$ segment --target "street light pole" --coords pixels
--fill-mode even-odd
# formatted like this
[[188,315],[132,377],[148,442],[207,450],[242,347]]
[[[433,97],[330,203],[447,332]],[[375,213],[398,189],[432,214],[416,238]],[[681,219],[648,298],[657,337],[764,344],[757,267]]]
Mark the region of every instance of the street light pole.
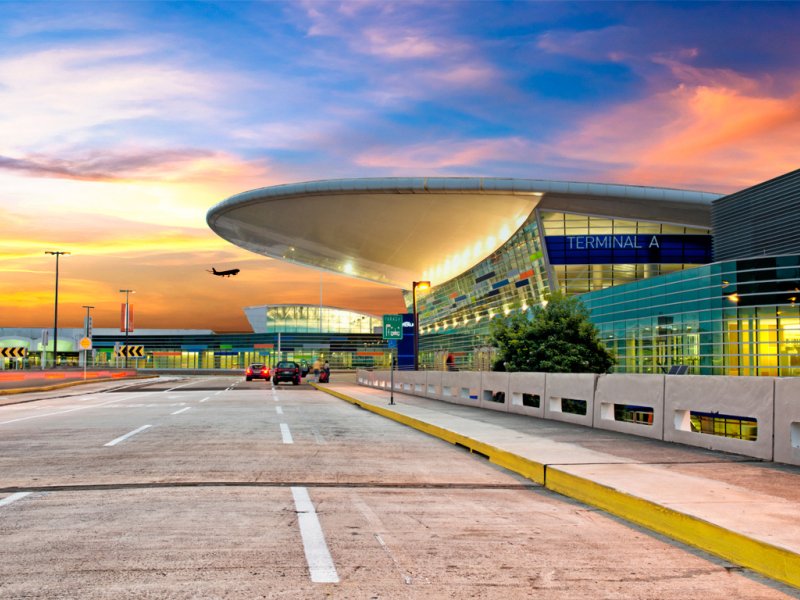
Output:
[[414,281],[412,284],[412,300],[413,308],[414,330],[414,370],[417,371],[419,366],[418,362],[419,340],[419,329],[416,298],[417,289],[421,289],[425,290],[430,288],[430,281]]
[[[54,339],[53,362],[53,368],[57,368],[57,351],[58,329],[58,297],[59,275],[59,256],[71,253],[63,251],[45,251],[45,254],[57,256],[56,257],[55,288],[54,326]],[[43,349],[43,355],[46,355],[46,349]]]
[[135,293],[135,291],[131,289],[120,289],[119,293],[126,293],[124,326],[125,330],[125,339],[124,343],[125,349],[124,368],[127,368],[128,364],[128,348],[127,350],[128,342],[128,335],[130,328],[129,298],[130,293]]
[[[96,307],[92,306],[89,306],[85,305],[81,307],[86,309],[85,335],[88,339],[90,336],[90,310]],[[88,350],[84,350],[84,365],[85,370],[88,362]]]

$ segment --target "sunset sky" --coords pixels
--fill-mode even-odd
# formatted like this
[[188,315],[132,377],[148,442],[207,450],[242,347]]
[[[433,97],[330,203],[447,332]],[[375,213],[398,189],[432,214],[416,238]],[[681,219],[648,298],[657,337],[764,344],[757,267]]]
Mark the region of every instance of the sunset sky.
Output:
[[[319,303],[321,286],[323,303],[378,314],[403,310],[400,291],[285,264],[236,248],[212,233],[205,223],[206,210],[228,196],[257,187],[317,179],[396,176],[495,176],[651,185],[726,193],[796,169],[800,152],[800,3],[404,2],[0,2],[0,327],[52,327],[55,261],[45,250],[71,251],[60,260],[59,326],[80,327],[87,303],[94,306],[95,327],[119,326],[120,289],[132,288],[137,328],[196,328],[230,331],[250,330],[241,307],[269,303]],[[210,267],[243,269],[236,278],[212,277]]]

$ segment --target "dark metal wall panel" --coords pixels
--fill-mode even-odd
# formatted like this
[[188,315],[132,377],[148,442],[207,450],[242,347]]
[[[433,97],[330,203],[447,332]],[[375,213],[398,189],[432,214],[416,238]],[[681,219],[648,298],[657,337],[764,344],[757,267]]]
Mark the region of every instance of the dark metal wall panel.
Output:
[[762,255],[800,254],[800,169],[714,201],[712,205],[712,225],[714,234],[713,249],[715,261],[738,259]]

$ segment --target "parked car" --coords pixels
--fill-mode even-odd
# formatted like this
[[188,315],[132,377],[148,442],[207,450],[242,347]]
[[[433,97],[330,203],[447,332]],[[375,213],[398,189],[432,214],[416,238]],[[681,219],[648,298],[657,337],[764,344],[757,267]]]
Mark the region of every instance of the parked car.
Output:
[[269,382],[270,376],[270,371],[269,367],[264,364],[258,363],[250,364],[245,371],[245,375],[246,381],[250,381],[253,379],[263,379]]
[[283,381],[291,381],[295,385],[299,385],[301,381],[301,368],[298,363],[291,361],[280,361],[275,367],[273,371],[273,376],[272,380],[275,385]]

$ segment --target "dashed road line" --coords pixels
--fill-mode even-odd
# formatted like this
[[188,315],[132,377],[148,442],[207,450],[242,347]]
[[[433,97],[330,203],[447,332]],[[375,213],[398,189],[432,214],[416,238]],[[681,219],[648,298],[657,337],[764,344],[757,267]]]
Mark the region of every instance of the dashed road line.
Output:
[[281,406],[276,406],[275,409],[277,414],[281,415],[284,414]]
[[18,500],[31,494],[33,492],[18,492],[12,494],[4,499],[0,499],[0,507],[8,505]]
[[289,426],[285,423],[280,423],[280,426],[283,443],[288,444],[293,444],[293,439],[289,429]]
[[173,415],[177,415],[187,411],[191,409],[191,407],[186,407],[184,408],[179,410],[172,413],[170,414]]
[[121,442],[126,440],[131,437],[153,426],[148,424],[141,427],[105,444],[106,447],[110,446],[114,446]]
[[307,563],[310,571],[311,581],[317,583],[339,583],[339,578],[334,563],[327,546],[319,519],[309,496],[307,488],[303,487],[291,487],[296,510]]
[[[56,411],[43,414],[38,414],[0,422],[0,425],[8,424],[33,419],[64,414],[80,410],[84,410],[101,407],[125,401],[132,398],[119,398],[96,404],[75,407],[69,409]],[[43,407],[35,407],[38,409]]]
[[209,397],[207,397],[202,399],[201,398],[200,403],[202,403],[207,401],[211,398]]

